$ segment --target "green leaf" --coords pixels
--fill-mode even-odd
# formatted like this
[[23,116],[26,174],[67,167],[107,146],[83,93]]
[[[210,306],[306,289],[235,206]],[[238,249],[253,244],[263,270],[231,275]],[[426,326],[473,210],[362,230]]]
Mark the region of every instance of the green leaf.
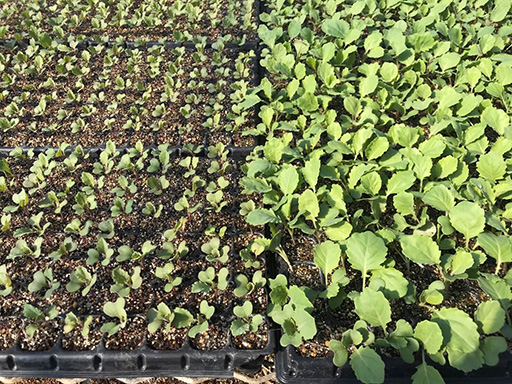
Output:
[[271,210],[265,209],[255,209],[247,214],[246,220],[249,224],[254,225],[263,225],[269,223],[276,223],[280,221],[277,217]]
[[279,173],[279,186],[284,195],[289,195],[293,193],[297,187],[299,182],[299,174],[294,166],[287,166]]
[[348,359],[348,353],[346,348],[342,342],[337,340],[331,340],[329,343],[329,349],[334,352],[333,357],[333,362],[337,367],[341,367],[345,365]]
[[407,192],[400,192],[393,197],[393,204],[397,211],[402,215],[415,215],[414,202],[414,194]]
[[439,325],[433,322],[425,320],[417,324],[414,332],[414,336],[417,340],[421,341],[424,346],[426,351],[431,354],[437,353],[441,348],[443,341],[443,335]]
[[469,353],[476,351],[479,347],[479,335],[476,324],[473,321],[468,314],[457,308],[443,308],[438,311],[435,311],[432,317],[432,321],[438,324],[443,334],[444,344],[447,348],[448,352],[455,350],[462,352]]
[[505,312],[498,301],[488,301],[480,304],[477,309],[475,313],[475,320],[482,331],[486,334],[491,334],[497,332],[502,328],[505,323]]
[[411,235],[405,235],[400,238],[400,242],[403,253],[407,258],[416,263],[426,265],[439,264],[441,253],[438,245],[434,241],[433,239],[427,236],[416,234]]
[[464,273],[467,270],[472,267],[475,261],[471,253],[466,251],[463,249],[458,249],[456,253],[450,258],[450,267],[452,275],[456,275]]
[[104,313],[108,316],[112,317],[117,318],[119,319],[121,323],[125,323],[127,320],[127,314],[124,308],[125,306],[125,299],[123,298],[119,298],[114,302],[106,302],[103,307]]
[[305,92],[298,100],[297,98],[297,106],[305,112],[313,112],[318,110],[319,109],[319,105],[316,97],[314,93],[309,92]]
[[393,174],[393,176],[389,179],[387,187],[387,196],[397,193],[404,192],[410,188],[415,182],[416,178],[413,172],[409,170],[405,171],[400,171]]
[[310,185],[313,190],[315,190],[317,184],[320,171],[321,162],[319,158],[315,157],[307,161],[302,169],[303,176],[305,181]]
[[264,154],[267,159],[275,163],[279,163],[282,157],[285,146],[284,141],[279,138],[269,138],[266,142],[264,148]]
[[424,362],[418,366],[417,365],[417,370],[412,377],[413,381],[413,384],[446,384],[440,373],[434,367],[430,366]]
[[373,233],[366,231],[368,232],[354,233],[346,242],[348,259],[352,267],[362,272],[365,277],[368,271],[379,268],[386,258],[387,254],[387,249],[384,241]]
[[368,160],[373,160],[378,158],[381,156],[388,150],[389,146],[389,142],[387,138],[380,136],[382,137],[378,137],[370,142],[367,147],[365,151],[365,154]]
[[503,158],[503,156],[495,152],[492,151],[484,155],[481,155],[477,164],[477,169],[481,177],[485,178],[489,180],[496,181],[503,178],[506,172],[506,164]]
[[380,74],[384,81],[388,82],[392,82],[398,78],[399,73],[397,65],[393,63],[389,62],[384,62],[386,63],[383,63],[380,69]]
[[430,189],[422,198],[423,202],[441,211],[450,212],[454,205],[454,198],[452,192],[448,188],[441,184],[439,184]]
[[433,35],[427,31],[423,33],[416,33],[408,36],[408,40],[412,45],[417,54],[418,53],[430,50],[436,43]]
[[232,334],[232,335],[236,337],[241,335],[248,331],[249,329],[249,324],[241,320],[237,319],[232,322],[230,329]]
[[376,90],[378,83],[378,76],[376,75],[373,75],[366,77],[361,80],[359,85],[359,89],[360,97],[364,97],[371,94]]
[[362,176],[360,180],[363,191],[369,195],[374,196],[378,194],[382,186],[382,180],[378,172],[369,172]]
[[512,3],[508,0],[495,0],[494,4],[496,4],[491,12],[490,17],[491,21],[495,22],[499,22],[505,19],[507,16],[509,12],[512,5]]
[[481,116],[481,120],[493,129],[499,134],[502,135],[504,134],[505,130],[509,125],[509,117],[505,111],[496,108],[492,106],[488,106],[482,113]]
[[441,56],[439,60],[439,64],[443,72],[458,65],[461,59],[460,55],[455,52],[450,52]]
[[308,212],[311,218],[315,219],[319,213],[319,206],[317,196],[312,190],[308,189],[302,193],[299,198],[299,210]]
[[511,306],[512,295],[511,288],[503,279],[489,274],[484,274],[478,278],[478,283],[482,290],[484,290],[493,300],[497,300],[505,311]]
[[339,245],[331,241],[326,241],[314,247],[314,261],[317,266],[321,269],[325,276],[329,275],[335,268],[337,268],[340,261],[341,253],[341,249]]
[[503,262],[512,262],[512,244],[508,236],[500,235],[495,235],[489,232],[485,232],[478,235],[478,245],[482,247],[488,255],[495,259],[499,267]]
[[373,327],[379,326],[385,329],[387,324],[391,321],[391,309],[388,301],[382,292],[374,290],[370,288],[366,288],[361,293],[361,294],[354,299],[355,311],[359,317],[367,322]]
[[385,378],[385,365],[380,356],[371,348],[361,346],[350,356],[350,364],[358,380],[366,384],[378,384],[383,382]]
[[317,71],[318,75],[322,81],[327,87],[328,88],[333,88],[339,81],[335,74],[334,67],[328,63],[324,62],[322,62],[318,67]]
[[504,353],[507,349],[507,342],[504,337],[496,336],[489,336],[481,341],[480,348],[483,354],[484,361],[486,365],[493,366],[497,365],[499,362],[499,354]]
[[445,86],[440,91],[436,91],[436,95],[439,102],[438,108],[443,109],[448,108],[455,105],[459,102],[462,97],[462,94],[458,93],[454,88],[449,86]]
[[344,38],[347,33],[350,29],[350,25],[346,21],[342,20],[330,19],[326,19],[322,24],[321,28],[323,32],[330,36],[338,38]]
[[455,229],[464,235],[467,241],[483,232],[485,224],[485,216],[484,211],[478,204],[468,201],[464,201],[459,203],[454,207],[451,210],[449,214],[450,222]]
[[408,288],[408,281],[401,272],[394,268],[380,268],[372,271],[372,275],[371,280],[378,279],[382,280],[384,283],[383,291],[387,298],[392,299],[397,299],[403,297],[407,294]]

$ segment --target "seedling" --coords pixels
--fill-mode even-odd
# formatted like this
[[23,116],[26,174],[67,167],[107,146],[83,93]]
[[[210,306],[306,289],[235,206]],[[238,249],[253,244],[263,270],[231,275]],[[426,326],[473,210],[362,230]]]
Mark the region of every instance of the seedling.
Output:
[[142,284],[142,278],[140,275],[142,269],[138,266],[133,268],[132,275],[120,268],[115,268],[112,272],[112,278],[116,284],[112,286],[110,290],[113,293],[117,293],[121,297],[125,297],[130,296],[131,290],[135,290],[139,289]]
[[235,277],[236,287],[234,291],[235,296],[240,297],[246,296],[251,294],[260,288],[264,287],[266,283],[266,279],[262,276],[262,272],[263,271],[259,270],[254,273],[251,282],[244,274],[240,274]]
[[101,328],[101,332],[107,333],[110,335],[116,334],[119,330],[123,329],[127,324],[128,319],[127,314],[125,310],[125,298],[120,297],[114,302],[108,302],[104,304],[103,309],[104,313],[111,318],[115,318],[117,321],[106,322]]
[[156,267],[155,275],[157,278],[165,280],[167,282],[164,288],[165,292],[171,292],[175,287],[179,286],[182,282],[182,278],[178,276],[179,277],[173,277],[174,265],[171,263],[167,263],[162,267]]
[[115,259],[119,262],[131,260],[136,261],[141,261],[150,255],[156,250],[156,246],[152,245],[151,241],[146,241],[142,246],[140,252],[134,250],[128,246],[121,246],[118,250],[119,254]]
[[43,310],[40,309],[29,304],[25,304],[23,312],[25,317],[30,320],[29,324],[25,328],[26,333],[29,338],[33,338],[35,334],[45,322],[55,319],[59,314],[55,306],[51,306]]
[[62,258],[63,256],[67,256],[77,249],[78,246],[76,242],[75,243],[71,237],[66,237],[63,242],[56,251],[50,253],[49,257],[53,258],[54,260],[58,260]]
[[220,269],[217,276],[213,267],[209,267],[204,271],[199,271],[198,276],[199,281],[194,282],[192,286],[192,293],[206,292],[210,292],[214,289],[225,290],[228,284],[227,278],[229,274],[229,270],[225,267]]
[[161,214],[163,209],[163,205],[161,204],[158,205],[158,207],[154,207],[156,206],[151,202],[147,202],[145,206],[142,211],[144,214],[149,215],[155,218],[159,218]]
[[37,271],[33,276],[33,281],[29,284],[28,289],[31,292],[37,292],[44,289],[46,290],[44,296],[46,298],[50,298],[54,291],[59,288],[61,283],[54,279],[52,269],[48,268],[43,271]]
[[253,304],[249,301],[245,301],[243,305],[234,307],[233,312],[237,318],[232,323],[230,329],[233,336],[239,336],[247,332],[257,332],[259,326],[263,321],[263,317],[259,314],[253,315]]
[[228,261],[229,255],[230,247],[226,245],[220,248],[220,240],[218,237],[214,237],[207,243],[202,245],[201,248],[202,252],[206,254],[207,261],[212,262],[216,262],[225,263]]
[[114,250],[109,248],[108,244],[104,238],[100,238],[97,243],[95,249],[89,249],[88,254],[87,265],[93,265],[100,261],[103,258],[101,262],[102,265],[105,266],[109,264],[110,260],[114,253]]
[[42,236],[51,224],[48,222],[41,226],[41,220],[43,216],[43,212],[41,212],[33,216],[27,221],[28,227],[24,227],[16,229],[13,233],[14,237],[20,237],[29,234],[37,234],[38,236]]
[[97,280],[97,274],[91,275],[87,269],[80,265],[77,269],[70,274],[70,282],[66,285],[66,289],[70,292],[75,292],[81,289],[82,296],[86,296],[89,292]]
[[163,327],[164,332],[169,333],[172,327],[179,328],[184,328],[189,326],[194,322],[194,318],[188,310],[181,308],[176,308],[172,310],[164,303],[159,303],[157,309],[151,308],[148,312],[148,330],[151,334]]
[[17,241],[15,246],[10,252],[8,259],[15,259],[19,257],[25,257],[38,258],[41,254],[41,247],[43,242],[43,238],[39,237],[34,241],[33,246],[29,246],[27,242],[21,239]]
[[188,336],[193,339],[197,334],[206,332],[209,326],[208,320],[212,317],[215,312],[215,307],[209,305],[207,301],[202,300],[200,304],[200,312],[196,319],[196,325],[189,329]]
[[66,334],[71,332],[76,329],[81,329],[81,333],[82,337],[87,338],[90,332],[90,327],[93,320],[93,316],[88,316],[83,320],[78,317],[72,312],[71,312],[66,315],[65,320],[63,331]]
[[0,265],[0,287],[2,287],[2,289],[0,289],[0,296],[9,296],[11,293],[13,289],[12,284],[12,282],[8,275],[7,271],[7,267],[4,265]]

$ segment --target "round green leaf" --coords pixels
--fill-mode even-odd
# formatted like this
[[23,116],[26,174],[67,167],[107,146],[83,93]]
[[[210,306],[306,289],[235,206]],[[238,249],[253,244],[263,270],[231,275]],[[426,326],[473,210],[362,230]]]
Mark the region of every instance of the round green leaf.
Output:
[[454,228],[465,236],[466,240],[479,235],[484,230],[485,220],[484,210],[477,204],[469,201],[464,201],[457,204],[449,213],[450,222]]
[[358,380],[366,384],[378,384],[383,382],[385,377],[385,365],[380,356],[372,349],[368,347],[360,347],[351,355],[350,364]]
[[431,354],[437,353],[440,349],[442,345],[443,341],[443,337],[442,332],[440,328],[436,323],[426,320],[424,320],[417,325],[414,332],[414,336],[417,340],[421,341],[424,346],[426,351]]
[[355,233],[346,241],[348,260],[352,267],[362,272],[364,277],[367,273],[367,271],[379,268],[386,258],[387,252],[387,248],[383,240],[379,237],[371,232],[364,232],[360,233]]
[[489,302],[484,302],[479,305],[475,313],[475,320],[484,333],[491,334],[497,332],[502,328],[505,323],[505,312],[498,301],[487,301]]
[[327,241],[317,245],[314,249],[314,261],[317,266],[321,269],[325,276],[329,274],[338,266],[340,259],[341,254],[341,250],[339,245],[331,241]]
[[415,234],[413,235],[408,235],[400,237],[400,242],[403,253],[407,258],[416,263],[428,265],[439,264],[441,253],[439,247],[431,237]]

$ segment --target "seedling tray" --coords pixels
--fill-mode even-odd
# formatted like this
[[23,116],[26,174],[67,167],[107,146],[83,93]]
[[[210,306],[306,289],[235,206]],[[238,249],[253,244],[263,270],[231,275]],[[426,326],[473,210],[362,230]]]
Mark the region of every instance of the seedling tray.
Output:
[[[105,335],[91,351],[68,351],[62,345],[62,334],[53,347],[47,350],[39,352],[28,351],[20,346],[20,337],[10,349],[0,351],[0,377],[78,377],[91,378],[185,376],[192,377],[212,377],[227,378],[232,377],[234,368],[249,371],[257,371],[261,365],[264,356],[275,352],[275,333],[269,320],[265,319],[267,329],[266,346],[249,349],[238,349],[232,341],[233,337],[228,332],[226,347],[212,350],[197,350],[187,336],[182,347],[176,350],[153,349],[145,336],[139,347],[133,350],[121,349],[115,350],[107,348]],[[241,162],[236,160],[243,158],[253,149],[228,146],[227,161],[232,162],[235,170]],[[234,259],[235,239],[244,234],[244,230],[238,230],[234,222],[227,230],[225,243],[231,245],[230,257]],[[192,154],[179,146],[167,149],[174,165],[181,159]],[[90,155],[89,164],[99,159],[100,153],[105,147],[85,148]],[[230,323],[234,303],[225,308],[219,308],[219,316]],[[266,275],[271,269],[272,257],[264,253],[260,258]],[[50,147],[32,148],[24,147],[23,152],[33,150],[36,155],[58,149]],[[191,233],[202,232],[206,219],[191,228]],[[22,327],[26,325],[17,317],[4,314],[3,319],[13,320]],[[206,150],[193,154],[203,162],[211,162],[206,157]],[[233,288],[234,267],[227,265],[231,276],[228,280],[228,286]],[[56,319],[62,324],[68,309],[62,309],[61,313]],[[8,158],[11,149],[3,148],[0,152],[0,157]],[[84,260],[84,254],[75,254],[67,256],[74,260]],[[119,157],[129,152],[127,147],[118,147]],[[143,148],[151,153],[159,150],[155,145]],[[140,312],[128,312],[128,317],[132,320]],[[76,147],[69,147],[64,151],[67,157]],[[159,302],[155,297],[151,299],[152,307],[156,307]],[[185,262],[197,260],[197,256],[193,254]],[[102,313],[86,313],[95,317],[101,317]],[[149,255],[147,261],[155,259],[155,255]],[[199,175],[207,169],[199,167]],[[169,172],[168,177],[173,178],[174,172]],[[134,231],[127,228],[124,234]],[[234,194],[234,190],[230,190],[225,193]],[[236,179],[236,172],[232,178]]]
[[63,350],[59,343],[50,350],[42,352],[29,352],[21,350],[17,345],[8,350],[0,352],[0,373],[2,377],[74,378],[162,377],[204,377],[229,378],[233,376],[233,370],[237,368],[251,370],[261,365],[260,357],[274,352],[275,336],[272,330],[269,334],[269,342],[266,348],[259,350],[242,350],[229,346],[223,349],[214,351],[202,351],[194,349],[188,344],[176,351],[155,350],[148,347],[145,341],[141,347],[136,350],[128,351],[115,351],[106,349],[103,342],[92,351],[72,352]]
[[[301,384],[311,383],[334,384],[360,384],[349,364],[339,368],[333,364],[332,357],[318,358],[305,358],[300,356],[293,347],[282,348],[276,353],[275,362],[276,375],[280,383]],[[454,383],[510,383],[512,379],[512,354],[505,353],[500,356],[500,360],[497,366],[485,366],[478,370],[465,374],[448,366],[441,366],[432,362],[428,364],[435,366],[441,374],[447,384]],[[417,364],[407,364],[399,358],[382,358],[386,366],[386,378],[385,383],[411,383],[411,376],[415,373]]]

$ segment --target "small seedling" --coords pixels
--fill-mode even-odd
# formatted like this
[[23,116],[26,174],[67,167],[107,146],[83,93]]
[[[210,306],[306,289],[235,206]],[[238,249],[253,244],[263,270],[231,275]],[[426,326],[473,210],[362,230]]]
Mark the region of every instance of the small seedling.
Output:
[[70,282],[66,285],[66,289],[70,292],[75,292],[82,289],[81,296],[86,296],[89,292],[97,280],[97,274],[92,275],[88,272],[86,268],[80,265],[75,271],[70,274]]
[[207,261],[212,262],[216,262],[225,263],[228,261],[230,248],[227,244],[220,249],[220,240],[218,237],[214,237],[207,243],[202,245],[201,248],[202,252],[206,254]]
[[114,323],[114,321],[106,323],[101,327],[101,332],[105,332],[110,335],[114,335],[120,330],[124,328],[127,324],[128,319],[127,314],[125,310],[125,298],[120,297],[114,302],[108,302],[104,304],[103,309],[104,313],[111,318],[118,319]]
[[81,333],[82,337],[87,338],[90,332],[90,326],[93,320],[93,316],[88,316],[83,320],[79,318],[72,312],[71,312],[66,315],[65,320],[63,331],[66,334],[71,332],[76,329],[81,329]]
[[197,334],[206,332],[209,326],[208,320],[212,317],[215,312],[215,307],[209,305],[207,301],[202,300],[200,304],[200,314],[198,314],[196,321],[197,323],[189,330],[188,335],[190,338],[194,338]]
[[7,273],[7,269],[6,265],[0,265],[0,287],[4,287],[0,290],[0,296],[6,296],[10,295],[13,289],[12,284],[12,282]]
[[252,282],[244,275],[240,274],[235,277],[236,287],[234,291],[235,296],[240,297],[246,296],[251,294],[260,288],[264,287],[266,283],[266,279],[262,275],[262,271],[258,269],[253,275]]
[[142,269],[138,266],[133,268],[132,275],[120,268],[115,268],[112,272],[112,278],[116,284],[112,286],[110,290],[113,293],[117,293],[121,297],[126,297],[130,295],[131,290],[135,290],[139,289],[142,284],[142,278],[140,275]]
[[35,334],[46,321],[52,320],[56,318],[59,314],[55,306],[51,306],[44,310],[39,310],[41,309],[35,307],[30,304],[25,304],[23,312],[25,317],[31,320],[27,326],[26,325],[25,331],[29,338],[33,338]]
[[[216,276],[215,270],[213,267],[209,267],[204,271],[200,271],[198,274],[199,281],[194,282],[192,286],[192,293],[205,292],[209,292],[216,288],[220,290],[226,290],[228,283],[227,278],[229,274],[229,270],[226,268],[221,268]],[[217,282],[214,281],[217,277]]]
[[61,283],[53,277],[52,269],[48,268],[43,271],[37,271],[33,276],[33,280],[28,286],[28,290],[31,292],[37,292],[44,289],[46,290],[44,297],[46,298],[50,298],[54,291],[59,288]]
[[232,323],[230,329],[233,336],[239,336],[247,332],[257,332],[259,325],[263,322],[263,318],[261,314],[252,315],[253,311],[253,304],[249,301],[245,301],[243,305],[234,307],[233,312],[237,318]]
[[168,292],[172,291],[174,287],[179,286],[182,282],[182,278],[178,276],[179,277],[173,277],[174,266],[172,263],[168,263],[161,267],[156,267],[155,275],[157,278],[165,280],[167,282],[164,288],[165,291]]

